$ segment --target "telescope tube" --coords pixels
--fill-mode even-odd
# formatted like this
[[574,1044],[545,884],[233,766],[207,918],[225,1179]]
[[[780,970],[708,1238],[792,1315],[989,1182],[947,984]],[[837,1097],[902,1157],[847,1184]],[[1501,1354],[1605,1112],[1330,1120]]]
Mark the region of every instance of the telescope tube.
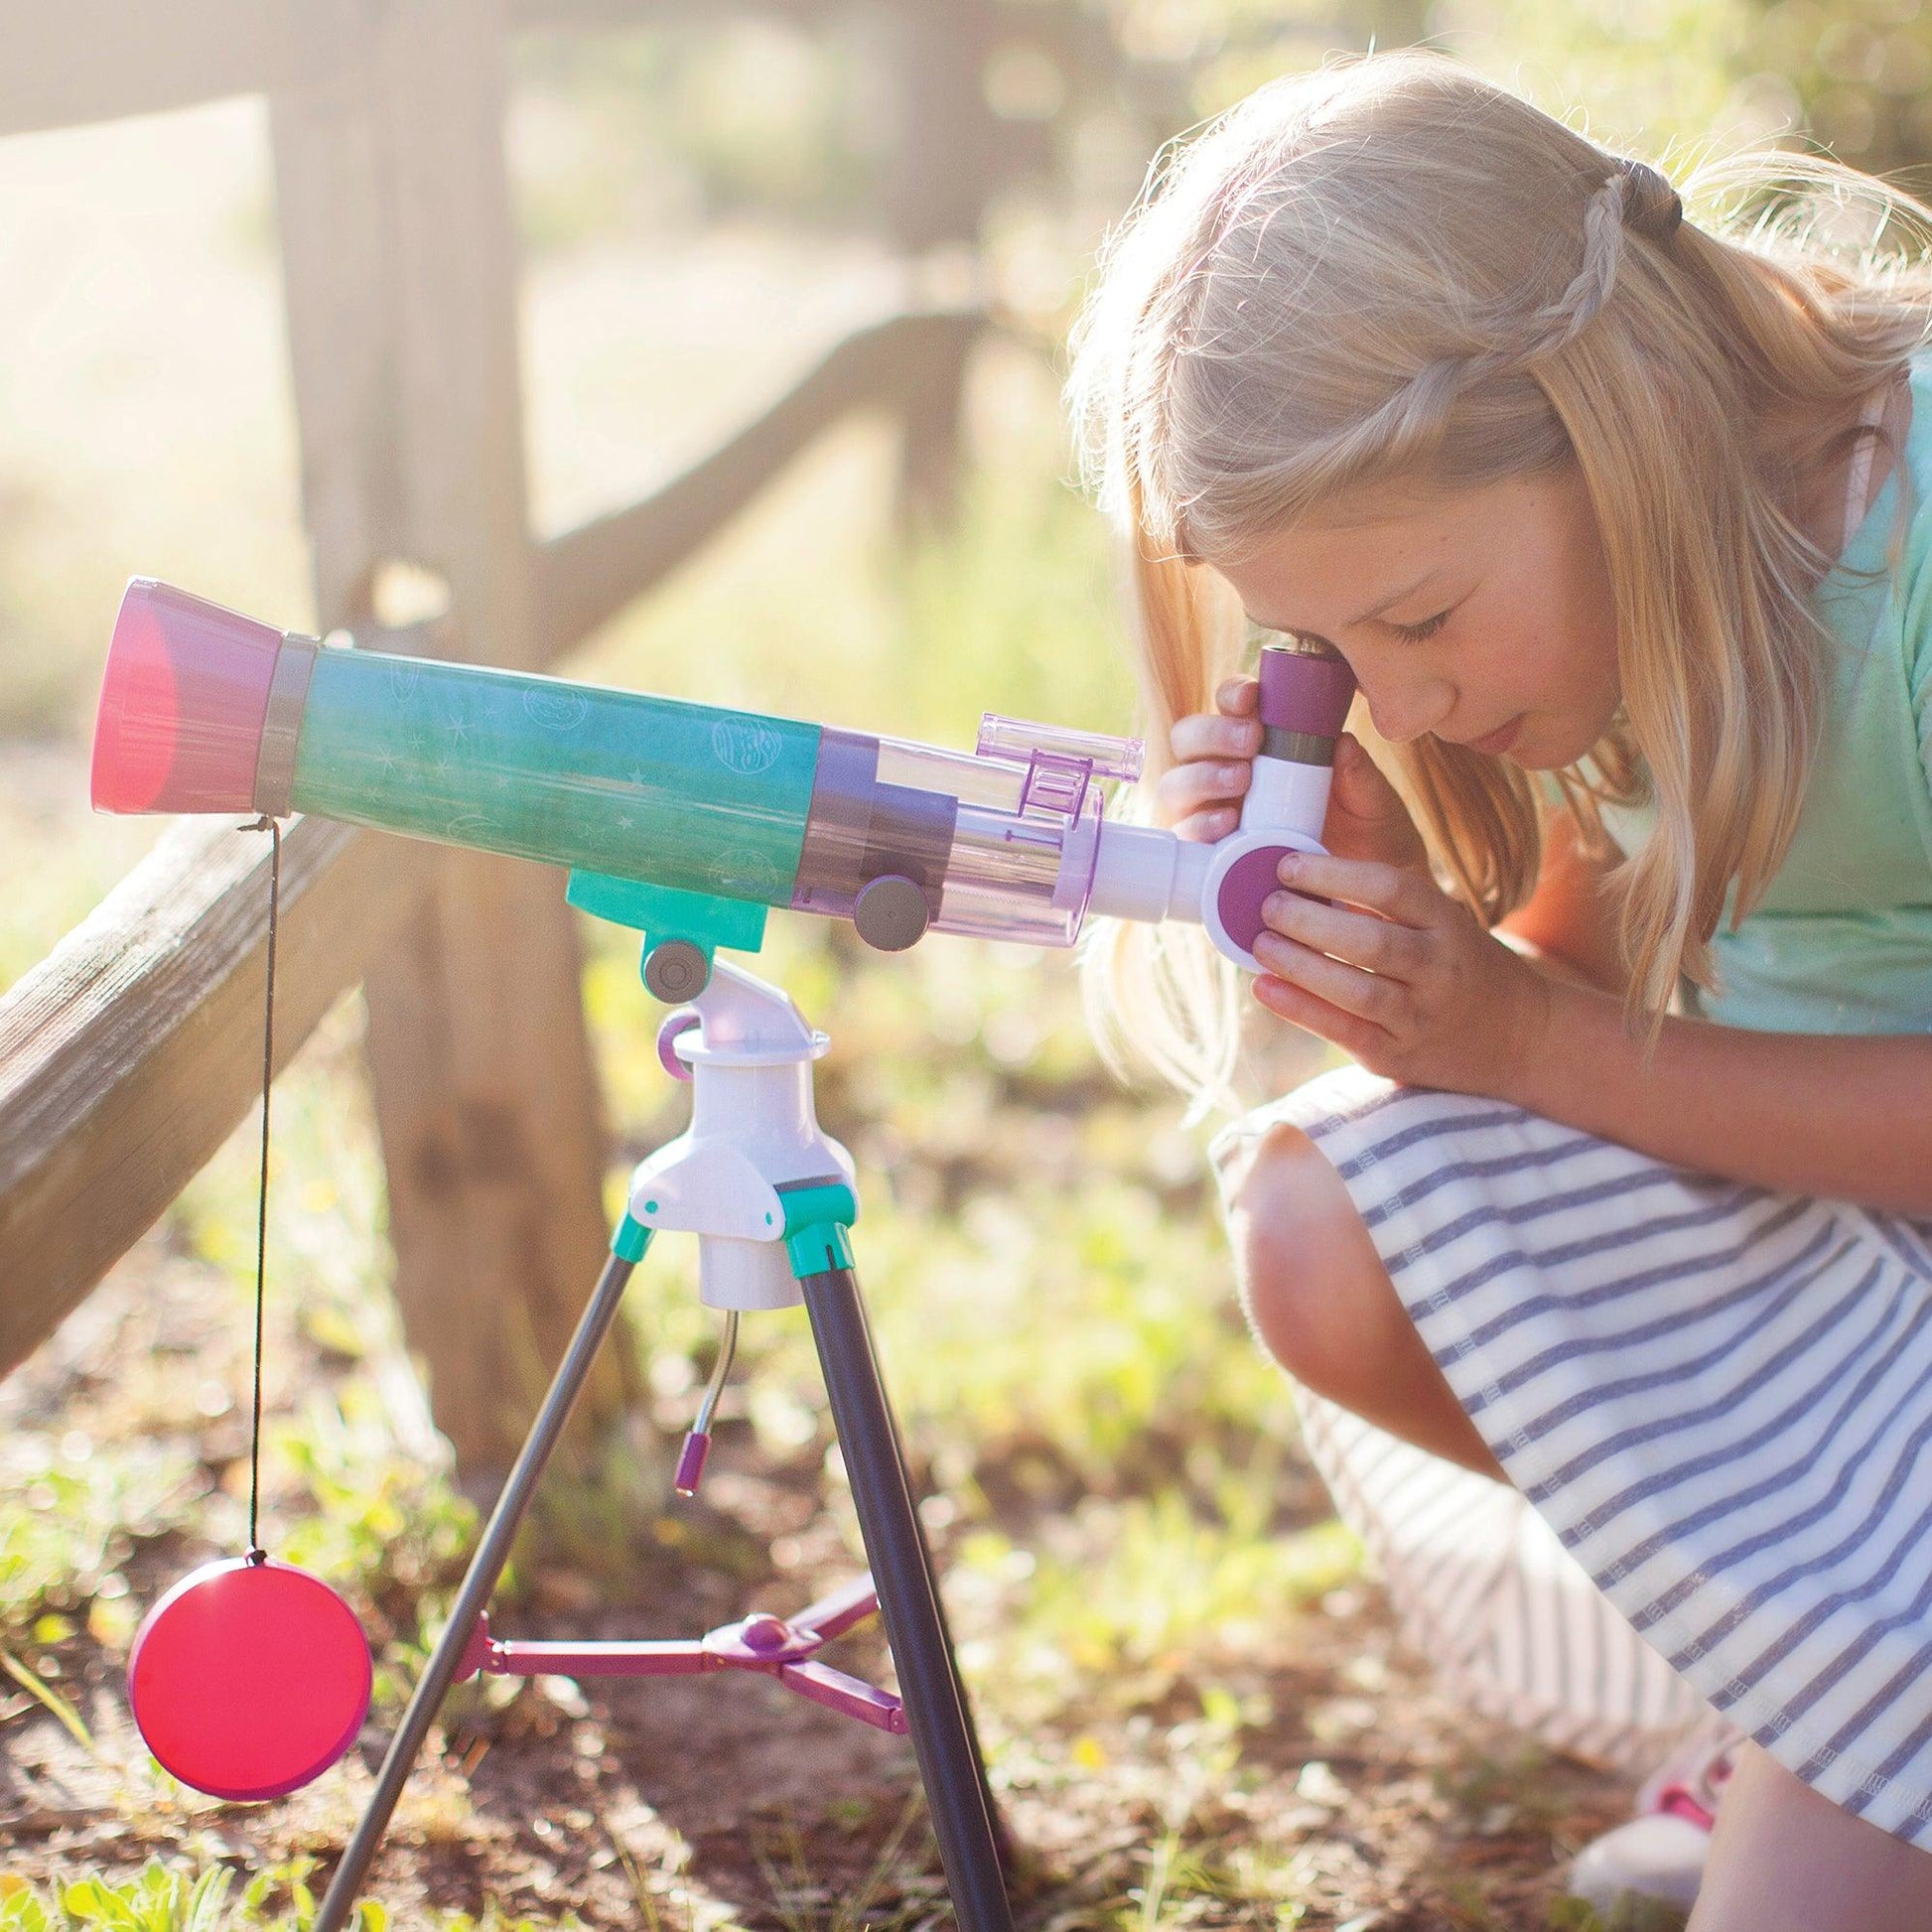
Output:
[[[871,945],[898,951],[933,930],[1066,947],[1091,911],[1137,919],[1203,918],[1223,948],[1250,965],[1235,904],[1264,895],[1267,864],[1255,850],[1235,882],[1221,878],[1237,851],[1185,843],[1160,828],[1106,822],[1102,781],[1140,776],[1140,743],[987,715],[971,755],[786,719],[483,666],[397,655],[284,633],[155,580],[134,578],[123,598],[104,676],[91,764],[94,806],[113,812],[302,813],[571,868],[573,900],[660,937],[755,947],[758,927],[721,900],[849,918]],[[1332,738],[1352,687],[1343,665],[1264,665],[1264,720],[1270,727],[1241,836],[1252,845],[1313,844],[1325,806]],[[1297,694],[1311,675],[1321,688],[1308,704]]]
[[[1064,946],[1076,935],[1091,898],[1092,871],[1064,851],[1067,827],[1097,825],[1105,809],[1097,776],[1133,775],[1139,752],[1115,739],[1001,723],[1006,735],[987,755],[968,755],[773,717],[483,666],[402,656],[291,636],[154,580],[133,579],[123,600],[104,676],[92,760],[92,802],[105,811],[303,813],[519,857],[675,892],[850,917],[872,943],[896,950],[933,929]],[[1026,749],[1027,731],[1053,743]]]

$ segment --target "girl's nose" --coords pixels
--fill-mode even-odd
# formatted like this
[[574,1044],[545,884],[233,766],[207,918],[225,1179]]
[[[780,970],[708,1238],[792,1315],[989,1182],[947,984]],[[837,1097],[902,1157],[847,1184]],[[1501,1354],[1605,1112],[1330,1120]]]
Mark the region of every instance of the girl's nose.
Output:
[[1404,687],[1391,687],[1385,683],[1372,690],[1365,683],[1361,690],[1377,734],[1389,743],[1406,743],[1438,728],[1454,709],[1455,694],[1449,686],[1439,680],[1428,680]]

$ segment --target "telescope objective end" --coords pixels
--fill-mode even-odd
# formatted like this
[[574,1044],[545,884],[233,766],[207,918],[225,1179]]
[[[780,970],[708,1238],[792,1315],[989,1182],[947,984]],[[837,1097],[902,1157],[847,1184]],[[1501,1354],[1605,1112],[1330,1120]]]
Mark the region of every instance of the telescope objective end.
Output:
[[91,759],[90,794],[94,809],[118,813],[247,812],[255,809],[257,774],[276,671],[285,641],[282,631],[151,579],[136,577],[128,585],[117,617],[100,692]]

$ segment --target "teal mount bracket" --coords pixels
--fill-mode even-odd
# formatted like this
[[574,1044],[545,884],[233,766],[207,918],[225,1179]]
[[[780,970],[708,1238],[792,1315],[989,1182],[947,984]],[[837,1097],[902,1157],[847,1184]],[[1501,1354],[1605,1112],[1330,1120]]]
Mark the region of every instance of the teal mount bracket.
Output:
[[646,958],[654,947],[676,938],[700,947],[708,965],[718,947],[755,954],[761,950],[768,909],[764,904],[679,890],[574,869],[569,874],[566,896],[568,902],[604,920],[638,930],[643,936],[643,950]]
[[854,1261],[847,1231],[858,1216],[858,1203],[852,1188],[840,1178],[782,1186],[778,1189],[785,1210],[784,1239],[794,1279],[851,1268]]

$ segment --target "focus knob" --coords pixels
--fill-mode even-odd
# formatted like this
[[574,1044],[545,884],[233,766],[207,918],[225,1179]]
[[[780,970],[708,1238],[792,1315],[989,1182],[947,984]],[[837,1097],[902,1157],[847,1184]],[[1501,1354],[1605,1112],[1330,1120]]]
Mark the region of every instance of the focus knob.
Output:
[[930,911],[923,891],[911,880],[899,875],[884,875],[869,882],[857,895],[852,919],[862,939],[876,949],[889,952],[903,951],[917,942],[930,923]]
[[704,989],[710,977],[710,964],[702,948],[690,940],[671,939],[652,947],[643,965],[642,978],[648,990],[658,999],[672,1005],[683,1004],[695,999]]

